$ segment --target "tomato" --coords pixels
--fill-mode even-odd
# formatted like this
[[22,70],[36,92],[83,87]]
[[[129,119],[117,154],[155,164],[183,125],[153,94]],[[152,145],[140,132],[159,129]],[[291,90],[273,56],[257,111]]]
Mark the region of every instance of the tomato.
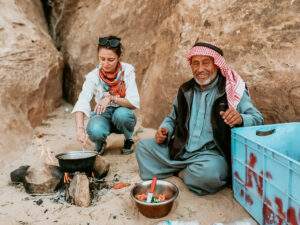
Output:
[[141,201],[145,201],[147,199],[147,195],[144,193],[140,194],[135,195],[135,198]]

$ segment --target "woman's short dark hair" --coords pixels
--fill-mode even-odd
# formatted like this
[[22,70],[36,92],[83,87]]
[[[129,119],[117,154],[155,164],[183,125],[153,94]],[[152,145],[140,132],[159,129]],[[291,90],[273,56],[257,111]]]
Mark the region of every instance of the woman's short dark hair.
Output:
[[198,42],[196,43],[195,43],[193,47],[197,46],[201,46],[209,48],[217,52],[222,56],[223,56],[223,51],[218,47],[208,43],[202,42]]
[[123,51],[123,47],[121,43],[121,38],[117,37],[118,36],[114,36],[110,35],[112,36],[100,37],[99,36],[98,43],[98,53],[101,48],[104,48],[112,50],[114,52],[120,57]]

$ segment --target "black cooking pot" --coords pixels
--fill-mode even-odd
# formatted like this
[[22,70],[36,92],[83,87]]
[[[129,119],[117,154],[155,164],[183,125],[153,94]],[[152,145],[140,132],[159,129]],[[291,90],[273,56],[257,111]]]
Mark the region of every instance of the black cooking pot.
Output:
[[84,172],[89,173],[93,171],[95,161],[97,154],[96,152],[92,151],[70,151],[72,152],[61,153],[56,155],[56,159],[57,158],[59,162],[59,166],[61,167],[64,172],[71,172],[69,173],[76,172]]

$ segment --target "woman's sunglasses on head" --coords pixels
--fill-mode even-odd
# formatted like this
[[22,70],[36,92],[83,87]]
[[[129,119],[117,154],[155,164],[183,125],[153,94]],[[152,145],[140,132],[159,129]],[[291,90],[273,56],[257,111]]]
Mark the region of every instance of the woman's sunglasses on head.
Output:
[[99,40],[98,44],[101,46],[109,47],[113,47],[114,48],[119,46],[120,44],[120,39],[114,38],[108,39],[110,38],[99,38]]

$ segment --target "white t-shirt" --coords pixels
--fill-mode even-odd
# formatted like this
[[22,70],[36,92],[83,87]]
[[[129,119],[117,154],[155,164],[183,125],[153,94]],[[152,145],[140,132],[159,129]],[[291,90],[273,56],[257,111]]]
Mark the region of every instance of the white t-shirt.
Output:
[[[99,67],[97,67],[87,74],[86,77],[84,84],[83,82],[82,90],[74,107],[72,113],[79,111],[83,112],[86,116],[90,117],[91,109],[90,102],[94,96],[97,103],[102,99],[105,93],[103,89],[104,82],[99,77]],[[125,97],[131,104],[137,108],[140,108],[140,100],[138,91],[137,86],[135,80],[135,71],[134,67],[130,64],[121,62],[122,69],[124,72],[124,80],[126,87],[126,93]],[[119,106],[117,105],[112,103],[112,106]]]

